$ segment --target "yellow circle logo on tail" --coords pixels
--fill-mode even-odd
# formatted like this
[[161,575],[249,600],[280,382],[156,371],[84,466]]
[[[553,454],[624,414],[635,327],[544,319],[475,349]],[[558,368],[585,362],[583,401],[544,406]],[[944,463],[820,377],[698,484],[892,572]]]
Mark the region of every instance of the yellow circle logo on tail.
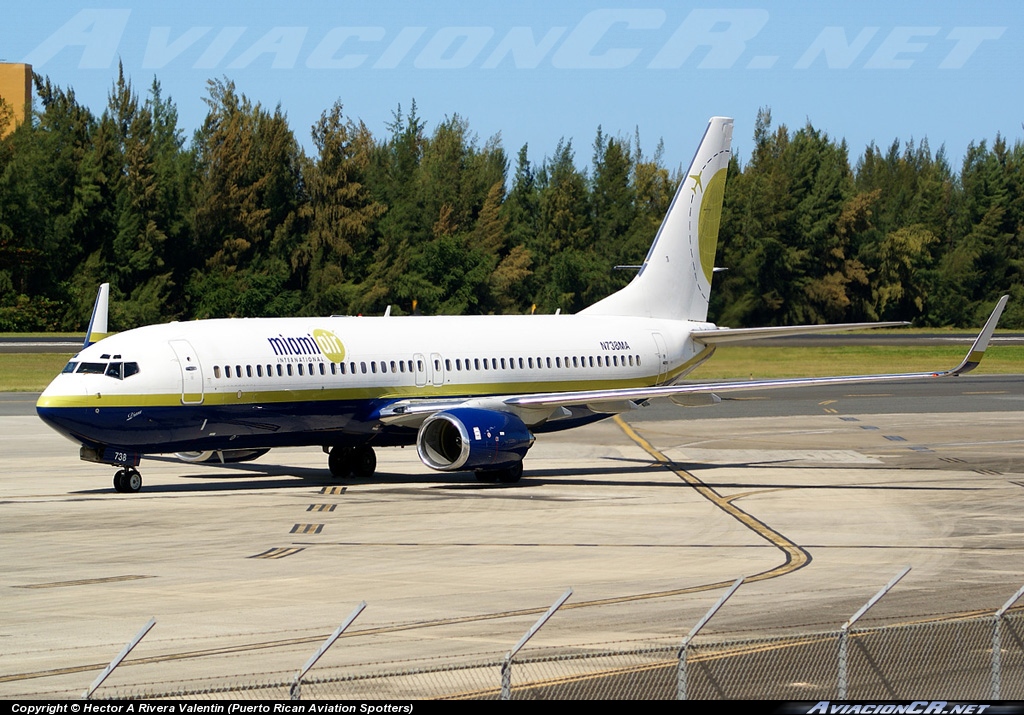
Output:
[[727,169],[722,167],[706,184],[701,201],[701,205],[698,226],[698,243],[700,260],[703,274],[710,285],[712,278],[725,189]]
[[312,334],[314,340],[321,351],[331,362],[338,363],[342,362],[345,358],[346,353],[343,343],[333,332],[321,329],[315,329]]

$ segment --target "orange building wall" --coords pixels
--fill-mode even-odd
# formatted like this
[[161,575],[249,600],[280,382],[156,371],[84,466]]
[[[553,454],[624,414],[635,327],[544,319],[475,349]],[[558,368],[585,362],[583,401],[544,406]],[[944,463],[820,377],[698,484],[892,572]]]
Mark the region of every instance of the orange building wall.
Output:
[[8,63],[0,63],[0,97],[13,114],[14,122],[4,127],[0,127],[0,137],[10,132],[26,118],[26,110],[30,109],[32,86],[32,65]]

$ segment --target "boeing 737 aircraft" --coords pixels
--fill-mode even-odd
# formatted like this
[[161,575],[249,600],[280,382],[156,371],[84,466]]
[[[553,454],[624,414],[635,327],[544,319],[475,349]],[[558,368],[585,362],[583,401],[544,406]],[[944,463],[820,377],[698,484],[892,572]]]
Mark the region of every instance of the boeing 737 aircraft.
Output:
[[143,327],[100,339],[106,331],[107,289],[100,290],[86,344],[38,399],[37,412],[45,422],[80,445],[83,460],[116,466],[115,490],[136,493],[143,483],[137,467],[143,455],[174,453],[186,461],[238,461],[254,458],[275,447],[319,445],[329,454],[328,466],[334,477],[369,477],[375,472],[375,447],[414,445],[423,464],[441,471],[474,470],[481,481],[517,482],[535,434],[580,426],[664,397],[684,406],[715,404],[721,392],[781,387],[945,377],[966,373],[980,361],[1007,299],[1003,296],[962,364],[940,372],[681,385],[680,379],[710,357],[718,344],[743,339],[900,324],[889,323],[729,329],[706,322],[733,125],[732,119],[714,116],[638,273],[626,287],[575,315],[227,319],[180,322]]

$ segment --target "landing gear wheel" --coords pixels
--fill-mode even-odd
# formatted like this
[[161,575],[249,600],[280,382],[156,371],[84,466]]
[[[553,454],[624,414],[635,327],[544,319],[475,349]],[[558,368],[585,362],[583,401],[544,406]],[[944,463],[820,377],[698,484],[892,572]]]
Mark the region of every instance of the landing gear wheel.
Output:
[[506,468],[496,471],[497,478],[500,483],[508,484],[520,482],[523,472],[523,466],[522,462],[518,462]]
[[328,464],[331,474],[334,478],[341,479],[347,478],[351,474],[353,465],[353,456],[354,452],[353,448],[344,446],[335,446],[330,450]]
[[352,473],[355,478],[362,479],[368,479],[373,477],[376,467],[377,461],[375,453],[372,447],[366,445],[355,448],[352,460]]
[[113,483],[115,490],[120,493],[135,493],[141,490],[142,483],[142,479],[141,475],[135,468],[129,467],[117,471],[114,476]]
[[486,483],[494,483],[499,482],[505,484],[517,483],[523,475],[523,467],[522,462],[518,462],[508,467],[491,470],[476,470],[475,475],[477,480]]
[[126,471],[126,475],[123,480],[124,492],[135,493],[139,492],[142,486],[142,478],[140,473],[134,468],[130,468]]

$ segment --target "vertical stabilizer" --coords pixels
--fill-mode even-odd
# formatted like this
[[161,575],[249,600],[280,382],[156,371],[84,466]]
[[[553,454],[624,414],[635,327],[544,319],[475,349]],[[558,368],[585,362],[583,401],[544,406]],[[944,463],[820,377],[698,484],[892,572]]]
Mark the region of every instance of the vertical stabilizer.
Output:
[[109,283],[102,283],[99,288],[84,343],[83,348],[87,347],[107,337],[108,333],[108,314],[109,292]]
[[706,320],[731,145],[733,119],[724,117],[712,117],[693,160],[680,185],[639,272],[626,287],[580,312],[589,315],[617,315],[701,321]]

